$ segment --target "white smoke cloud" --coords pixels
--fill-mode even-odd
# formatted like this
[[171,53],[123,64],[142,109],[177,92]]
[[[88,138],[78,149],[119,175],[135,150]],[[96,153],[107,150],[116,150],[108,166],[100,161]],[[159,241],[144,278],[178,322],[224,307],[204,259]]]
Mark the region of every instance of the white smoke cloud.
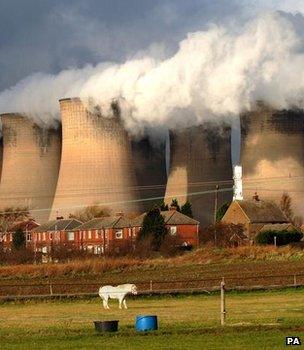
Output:
[[182,124],[197,123],[211,119],[220,120],[232,118],[244,110],[248,110],[257,99],[262,99],[277,108],[286,108],[292,105],[303,107],[304,79],[303,71],[304,57],[302,51],[302,43],[289,19],[277,14],[266,14],[258,17],[239,29],[214,26],[207,31],[192,33],[180,43],[179,50],[172,58],[159,62],[146,60],[140,61],[129,61],[122,65],[94,73],[82,87],[80,97],[94,99],[95,103],[103,106],[107,101],[118,98],[125,102],[124,119],[131,129],[143,123],[159,126],[165,125],[172,127]]
[[210,26],[208,30],[191,33],[180,43],[178,51],[171,57],[160,60],[147,56],[129,60],[123,64],[101,64],[94,67],[88,66],[83,69],[74,69],[66,70],[57,75],[36,74],[23,80],[14,87],[5,91],[0,94],[0,112],[19,112],[27,114],[37,119],[58,118],[58,98],[80,96],[85,103],[94,101],[106,114],[113,99],[118,99],[121,105],[123,118],[128,129],[134,132],[146,127],[176,127],[182,125],[194,125],[206,120],[231,120],[244,110],[249,110],[256,99],[262,99],[277,108],[286,108],[292,106],[304,107],[303,37],[304,21],[302,16],[294,23],[294,16],[287,16],[277,13],[260,14],[243,25]]

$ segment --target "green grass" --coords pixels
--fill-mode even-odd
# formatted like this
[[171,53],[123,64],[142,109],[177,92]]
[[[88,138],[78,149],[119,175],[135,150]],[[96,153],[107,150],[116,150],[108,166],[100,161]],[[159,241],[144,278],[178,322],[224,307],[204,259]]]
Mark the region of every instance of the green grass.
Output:
[[[73,301],[25,302],[11,302],[0,305],[0,350],[15,349],[109,349],[113,350],[134,349],[252,349],[284,349],[285,336],[298,335],[304,339],[304,296],[303,289],[279,291],[244,293],[227,293],[227,324],[224,328],[219,325],[219,294],[172,297],[147,297],[128,300],[129,310],[119,310],[116,301],[110,302],[111,309],[106,311],[101,308],[101,302],[97,299]],[[135,317],[139,314],[157,314],[159,322],[159,331],[146,334],[137,333],[134,329]],[[110,320],[119,319],[119,332],[114,334],[96,334],[93,327],[93,320]]]

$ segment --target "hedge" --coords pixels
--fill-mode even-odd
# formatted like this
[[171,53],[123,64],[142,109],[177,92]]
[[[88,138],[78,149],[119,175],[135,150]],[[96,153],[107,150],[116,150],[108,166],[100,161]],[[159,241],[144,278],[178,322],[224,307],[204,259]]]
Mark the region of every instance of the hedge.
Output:
[[277,246],[286,245],[293,242],[299,242],[303,237],[303,233],[295,230],[291,231],[283,230],[281,231],[267,231],[261,232],[256,236],[255,241],[258,244],[265,245],[270,244],[274,244],[274,237],[276,237],[276,242]]

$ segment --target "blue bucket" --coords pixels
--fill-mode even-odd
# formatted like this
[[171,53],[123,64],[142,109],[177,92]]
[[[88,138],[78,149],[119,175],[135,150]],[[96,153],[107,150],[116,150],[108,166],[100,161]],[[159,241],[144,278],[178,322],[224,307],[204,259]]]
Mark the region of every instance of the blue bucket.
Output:
[[138,315],[136,318],[136,323],[135,327],[137,331],[150,331],[157,330],[158,328],[157,316],[153,315]]

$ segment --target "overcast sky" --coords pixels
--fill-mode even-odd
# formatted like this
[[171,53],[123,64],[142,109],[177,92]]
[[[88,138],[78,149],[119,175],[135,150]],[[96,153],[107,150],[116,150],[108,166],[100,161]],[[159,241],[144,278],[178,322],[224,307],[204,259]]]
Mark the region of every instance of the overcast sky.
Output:
[[187,32],[202,29],[211,23],[222,23],[233,18],[239,21],[258,8],[273,8],[291,11],[304,9],[304,0],[149,0],[0,0],[0,91],[15,84],[19,80],[34,72],[41,71],[49,73],[56,73],[64,68],[81,67],[87,63],[96,63],[109,60],[118,62],[136,54],[142,50],[149,50],[156,55],[166,55],[175,50],[177,42],[186,36]]
[[[80,68],[87,64],[95,64],[105,61],[122,62],[129,58],[140,56],[145,52],[158,57],[165,57],[171,55],[177,50],[178,42],[186,37],[187,33],[205,29],[212,24],[225,25],[225,21],[231,23],[243,21],[257,12],[267,10],[281,10],[294,13],[299,12],[304,13],[304,0],[299,0],[0,0],[0,91],[15,85],[18,81],[36,72],[57,73],[64,69],[71,68]],[[234,136],[234,143],[238,143],[238,137]]]
[[223,22],[233,16],[240,19],[244,4],[239,0],[99,0],[0,0],[0,91],[13,85],[26,76],[38,71],[50,73],[56,73],[63,69],[73,67],[81,67],[87,63],[95,64],[101,61],[122,61],[131,56],[138,55],[138,51],[149,50],[156,55],[166,55],[175,50],[177,42],[186,36],[187,32],[201,29],[213,22]]

